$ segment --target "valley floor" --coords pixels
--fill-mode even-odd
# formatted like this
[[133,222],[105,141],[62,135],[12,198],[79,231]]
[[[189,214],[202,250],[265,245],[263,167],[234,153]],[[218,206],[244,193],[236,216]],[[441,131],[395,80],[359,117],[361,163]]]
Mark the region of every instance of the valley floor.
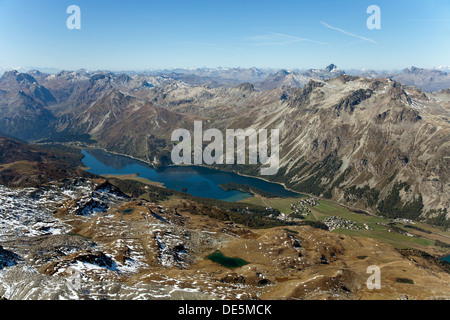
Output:
[[[351,210],[346,207],[327,200],[318,200],[318,206],[307,206],[310,211],[307,215],[301,217],[301,221],[318,221],[322,222],[326,219],[332,217],[339,217],[345,220],[353,222],[359,229],[335,228],[333,232],[339,234],[344,234],[356,237],[366,237],[382,241],[389,244],[398,249],[416,249],[424,251],[435,256],[447,256],[450,252],[449,247],[445,248],[436,244],[436,240],[441,243],[450,245],[450,232],[442,230],[436,227],[427,224],[406,219],[390,219],[383,217],[360,212],[356,212]],[[270,199],[257,196],[241,202],[275,208],[288,216],[292,213],[291,205],[296,203],[300,200],[296,198]]]

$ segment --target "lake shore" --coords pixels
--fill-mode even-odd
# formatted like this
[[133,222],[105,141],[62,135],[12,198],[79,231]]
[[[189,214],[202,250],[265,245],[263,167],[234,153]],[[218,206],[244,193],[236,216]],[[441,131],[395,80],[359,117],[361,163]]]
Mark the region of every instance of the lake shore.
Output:
[[[170,164],[163,167],[200,167],[210,169],[212,169],[226,173],[231,172],[243,177],[252,178],[258,179],[266,182],[280,185],[286,190],[296,194],[300,197],[305,196],[313,197],[322,200],[328,201],[340,206],[344,207],[352,211],[361,211],[369,215],[374,216],[378,216],[364,209],[354,207],[335,201],[331,199],[325,199],[319,196],[303,192],[297,191],[289,187],[283,182],[272,181],[266,178],[258,176],[253,176],[249,175],[236,171],[231,170],[231,171],[222,170],[201,164],[179,164],[181,165]],[[111,154],[126,157],[137,161],[142,162],[150,166],[155,170],[162,169],[155,167],[154,163],[138,158],[128,155],[112,151],[107,150],[106,148],[95,146],[87,146],[86,149],[99,149]]]
[[115,178],[123,180],[132,180],[141,182],[145,184],[151,185],[163,188],[166,188],[163,183],[155,181],[149,180],[150,179],[140,177],[138,173],[134,174],[132,174],[116,175],[110,174],[102,175],[102,177],[109,178]]

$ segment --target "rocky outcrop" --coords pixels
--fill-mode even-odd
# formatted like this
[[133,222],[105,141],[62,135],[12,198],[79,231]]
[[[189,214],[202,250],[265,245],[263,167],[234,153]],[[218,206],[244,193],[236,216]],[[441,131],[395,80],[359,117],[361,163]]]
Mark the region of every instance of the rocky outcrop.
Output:
[[5,250],[1,245],[0,248],[0,272],[3,268],[12,266],[16,264],[17,264],[18,261],[20,261],[20,257],[16,254],[8,250]]

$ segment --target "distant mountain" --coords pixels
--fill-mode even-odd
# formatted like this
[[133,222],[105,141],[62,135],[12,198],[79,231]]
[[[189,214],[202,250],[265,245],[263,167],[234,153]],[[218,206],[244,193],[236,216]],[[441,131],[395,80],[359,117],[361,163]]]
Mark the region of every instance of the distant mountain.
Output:
[[34,70],[38,70],[43,73],[51,74],[55,74],[61,71],[60,70],[60,69],[48,67],[41,67],[43,68],[37,67],[28,66],[26,67],[16,67],[8,69],[9,70],[15,70],[21,73],[29,73],[29,72]]
[[369,78],[388,78],[399,73],[399,71],[392,70],[390,71],[384,70],[380,70],[360,69],[346,69],[345,72],[346,74],[354,76],[359,76]]
[[446,66],[440,66],[433,69],[426,69],[413,67],[399,71],[392,70],[388,71],[366,70],[367,69],[359,70],[346,70],[346,73],[351,75],[372,78],[390,78],[403,84],[417,87],[426,92],[435,92],[443,89],[450,88],[450,68]]
[[[128,76],[132,79],[142,79],[142,83],[148,86],[157,86],[169,82],[179,82],[193,86],[207,85],[213,87],[233,87],[246,82],[254,84],[257,90],[273,89],[278,86],[302,87],[311,79],[326,80],[344,74],[374,78],[391,78],[404,84],[416,86],[427,92],[433,92],[450,87],[447,76],[450,72],[450,67],[445,65],[438,66],[432,69],[422,69],[413,67],[409,69],[400,70],[340,69],[333,63],[322,69],[290,69],[288,79],[280,79],[278,74],[284,70],[265,68],[206,68],[188,69],[178,68],[137,72],[138,71],[109,72],[112,74]],[[53,75],[75,76],[107,73],[110,71],[88,71],[83,69],[75,72],[63,71],[53,68],[20,67],[13,69],[21,73],[27,73],[33,76],[41,83],[41,76],[47,77]],[[8,70],[0,68],[0,75]]]
[[319,79],[323,80],[338,76],[344,72],[332,64],[323,69],[297,70],[288,71],[283,69],[279,70],[254,68],[210,68],[188,69],[175,69],[149,72],[149,74],[162,76],[194,86],[199,86],[206,85],[212,87],[233,87],[243,83],[249,83],[254,84],[257,90],[266,90],[284,86],[294,87],[299,88],[303,86],[311,79]]
[[441,65],[441,66],[436,67],[433,69],[438,70],[444,72],[450,72],[450,66],[445,65]]
[[334,64],[331,64],[323,69],[311,69],[303,71],[293,71],[281,70],[276,73],[269,74],[266,79],[262,81],[254,84],[256,89],[263,90],[268,90],[276,88],[287,87],[301,88],[305,86],[311,79],[320,80],[327,80],[338,76],[345,73],[344,71],[340,69]]
[[7,90],[10,95],[15,94],[21,91],[28,95],[43,105],[47,106],[52,104],[56,102],[55,98],[49,90],[44,86],[40,85],[36,79],[30,74],[26,73],[20,73],[14,70],[15,71],[6,72],[0,79],[0,90]]
[[304,86],[311,78],[305,76],[300,73],[296,72],[289,72],[285,70],[281,70],[274,74],[271,74],[264,80],[255,84],[255,87],[260,90],[269,90],[282,87],[291,87],[300,88]]
[[194,86],[206,85],[214,87],[232,87],[244,82],[254,83],[262,80],[270,74],[271,70],[267,69],[251,68],[201,68],[197,69],[176,69],[153,72],[155,74],[168,77],[178,81],[181,81],[189,85],[196,85]]
[[162,74],[172,79],[185,82],[187,84],[196,86],[201,85],[209,85],[215,87],[227,86],[231,87],[243,82],[248,82],[254,84],[257,90],[265,90],[272,89],[277,87],[286,86],[301,88],[311,79],[327,80],[338,76],[342,74],[346,74],[371,78],[390,78],[404,84],[414,86],[428,92],[434,92],[450,87],[449,77],[450,71],[450,67],[444,65],[431,69],[422,69],[414,67],[403,70],[374,70],[364,69],[358,70],[354,69],[344,70],[338,68],[335,64],[331,64],[322,69],[311,69],[303,70],[297,69],[288,71],[284,70],[261,69],[255,68],[213,68],[191,69],[174,69],[170,71],[154,71],[153,74]]
[[80,103],[67,114],[60,118],[54,130],[60,135],[79,136],[87,135],[92,137],[98,141],[99,145],[109,150],[136,156],[156,164],[160,162],[162,157],[167,157],[170,152],[167,141],[160,137],[169,137],[172,131],[180,127],[192,126],[193,121],[190,117],[156,106],[145,100],[122,92],[116,89],[106,90],[94,103]]
[[[235,82],[254,82],[259,81],[266,77],[271,71],[269,69],[249,68],[220,68],[210,68],[188,69],[176,69],[171,71],[170,73],[174,73],[191,75],[195,75],[201,77],[213,78],[227,80],[231,80]],[[168,71],[163,73],[169,73]]]
[[56,99],[47,88],[39,84],[33,76],[25,73],[21,73],[15,71],[6,72],[0,80],[0,133],[17,137],[21,139],[28,140],[38,139],[48,135],[50,131],[49,126],[55,119],[52,112],[45,108],[57,102]]
[[310,69],[306,71],[302,72],[303,75],[312,79],[318,79],[325,80],[333,78],[345,73],[343,70],[339,69],[336,65],[332,64],[331,64],[323,69]]
[[414,86],[419,88],[425,91],[432,92],[438,91],[443,89],[450,88],[450,73],[444,69],[439,70],[421,69],[422,68],[411,67],[410,69],[406,69],[401,73],[392,77],[395,80],[407,85]]
[[51,131],[49,128],[52,122],[56,119],[49,110],[47,110],[44,106],[22,91],[19,91],[14,97],[0,100],[0,133],[26,140],[36,140],[47,136]]

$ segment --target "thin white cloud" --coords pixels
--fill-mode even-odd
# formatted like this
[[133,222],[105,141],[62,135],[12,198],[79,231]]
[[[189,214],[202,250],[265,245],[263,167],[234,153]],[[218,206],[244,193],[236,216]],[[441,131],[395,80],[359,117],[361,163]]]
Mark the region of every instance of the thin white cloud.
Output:
[[292,41],[299,42],[303,41],[317,44],[326,45],[330,45],[330,44],[322,42],[309,39],[305,38],[302,38],[286,34],[284,34],[273,32],[269,32],[269,33],[279,37],[281,37],[293,39]]
[[349,36],[361,39],[365,41],[372,42],[370,43],[378,44],[377,42],[369,38],[357,35],[354,34],[339,28],[334,27],[324,22],[320,22],[321,24],[330,29],[338,31]]
[[251,38],[254,40],[259,41],[252,44],[258,46],[272,46],[276,45],[280,46],[287,45],[300,42],[309,42],[322,45],[331,45],[324,42],[317,41],[310,39],[297,37],[292,35],[273,32],[263,31],[268,35],[262,36],[258,36]]

